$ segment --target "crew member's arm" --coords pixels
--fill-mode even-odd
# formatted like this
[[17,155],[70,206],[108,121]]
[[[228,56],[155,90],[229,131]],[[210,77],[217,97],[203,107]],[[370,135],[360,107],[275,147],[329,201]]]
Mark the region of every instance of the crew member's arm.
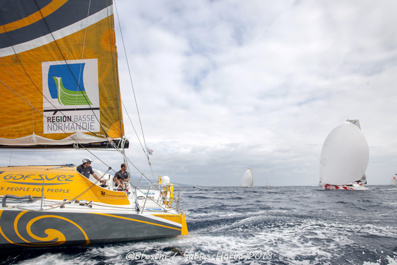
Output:
[[99,182],[104,183],[105,181],[106,180],[101,180],[97,175],[96,173],[92,172],[92,174],[96,180],[101,181]]

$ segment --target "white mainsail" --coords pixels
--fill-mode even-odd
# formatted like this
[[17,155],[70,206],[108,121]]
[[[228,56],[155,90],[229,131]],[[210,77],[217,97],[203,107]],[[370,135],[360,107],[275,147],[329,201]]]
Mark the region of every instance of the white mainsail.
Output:
[[248,171],[247,169],[241,179],[241,186],[244,187],[253,187],[253,174],[252,169],[248,169]]
[[321,154],[320,163],[320,185],[330,184],[331,185],[340,185],[351,184],[362,179],[365,175],[365,172],[368,164],[369,156],[369,151],[368,144],[357,123],[353,124],[352,122],[347,121],[333,129],[327,137],[324,143]]

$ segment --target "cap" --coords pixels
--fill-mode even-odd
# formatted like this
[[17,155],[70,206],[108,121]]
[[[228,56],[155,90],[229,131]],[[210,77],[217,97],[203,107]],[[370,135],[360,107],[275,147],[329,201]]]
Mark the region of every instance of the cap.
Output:
[[84,163],[92,162],[92,160],[88,158],[84,158],[82,161],[84,165]]

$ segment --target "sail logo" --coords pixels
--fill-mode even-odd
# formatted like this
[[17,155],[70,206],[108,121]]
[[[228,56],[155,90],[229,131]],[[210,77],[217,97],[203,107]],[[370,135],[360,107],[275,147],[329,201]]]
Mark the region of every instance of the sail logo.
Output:
[[48,87],[50,94],[53,99],[57,98],[60,105],[68,106],[87,105],[92,105],[92,104],[84,88],[83,75],[85,63],[78,64],[50,65],[48,75]]
[[85,132],[100,132],[99,90],[98,71],[98,59],[85,59],[83,60],[44,62],[42,64],[43,100],[43,110],[44,114],[43,123],[43,129],[44,133],[62,133]]

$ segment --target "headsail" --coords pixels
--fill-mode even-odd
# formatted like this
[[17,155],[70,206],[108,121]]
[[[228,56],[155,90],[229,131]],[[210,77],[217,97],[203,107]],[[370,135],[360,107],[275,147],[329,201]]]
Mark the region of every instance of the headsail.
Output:
[[46,0],[36,1],[17,0],[13,1],[1,1],[0,6],[0,96],[3,106],[0,111],[0,122],[2,129],[0,133],[0,145],[9,147],[72,146],[78,143],[87,144],[95,143],[100,147],[102,142],[107,142],[111,139],[121,139],[124,134],[121,109],[116,46],[115,41],[113,8],[111,0],[62,0],[56,1]]

